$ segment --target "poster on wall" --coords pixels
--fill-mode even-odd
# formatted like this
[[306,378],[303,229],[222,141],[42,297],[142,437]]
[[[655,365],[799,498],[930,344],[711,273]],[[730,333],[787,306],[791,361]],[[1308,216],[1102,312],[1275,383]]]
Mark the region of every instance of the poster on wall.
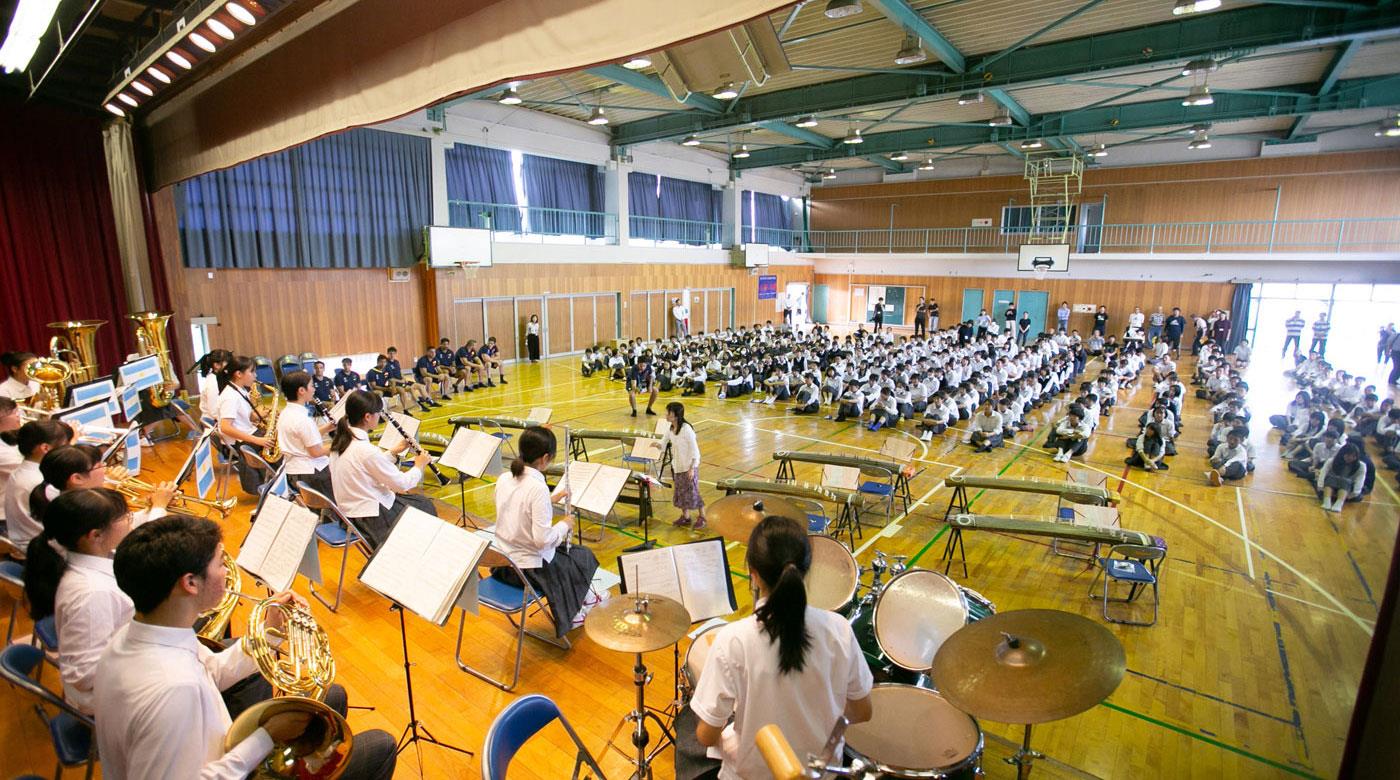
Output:
[[777,275],[760,275],[758,278],[758,300],[776,300],[778,291]]

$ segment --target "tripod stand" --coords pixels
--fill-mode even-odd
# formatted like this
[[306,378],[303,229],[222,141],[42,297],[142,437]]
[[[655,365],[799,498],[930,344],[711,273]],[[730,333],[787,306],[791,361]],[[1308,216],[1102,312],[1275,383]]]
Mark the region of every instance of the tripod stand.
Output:
[[[651,765],[662,750],[675,743],[675,737],[670,728],[659,715],[645,705],[645,688],[650,676],[644,663],[642,653],[638,652],[635,656],[634,681],[636,688],[636,708],[625,716],[609,738],[608,746],[625,755],[626,751],[614,744],[620,732],[630,723],[635,723],[631,736],[632,743],[636,750],[636,757],[628,760],[636,768],[631,777],[635,780],[648,780],[652,778]],[[648,718],[653,720],[664,736],[651,751],[646,750],[651,737],[645,724]]]
[[476,755],[463,748],[438,740],[416,716],[415,702],[406,631],[405,608],[394,602],[390,609],[399,613],[406,686],[409,709],[409,721],[397,742],[396,754],[400,754],[411,745],[415,745],[420,769],[422,765],[422,753],[418,743],[426,743],[435,745],[470,756]]

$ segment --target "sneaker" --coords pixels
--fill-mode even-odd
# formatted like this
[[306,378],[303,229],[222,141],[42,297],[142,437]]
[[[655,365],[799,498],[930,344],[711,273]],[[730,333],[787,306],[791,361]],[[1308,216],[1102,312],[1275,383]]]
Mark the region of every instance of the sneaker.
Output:
[[757,398],[753,398],[750,402],[751,403],[757,404],[758,403],[762,403],[762,400]]
[[497,385],[492,381],[488,380],[487,382],[487,386],[490,387],[494,387]]
[[633,417],[637,417],[637,413],[636,409],[632,409],[630,415]]
[[826,414],[828,415],[824,415],[823,419],[828,420],[833,420],[833,416],[830,414]]
[[724,392],[720,391],[718,395],[718,399],[723,401],[726,397]]
[[645,411],[646,415],[652,416],[656,416],[656,412],[654,412],[651,408],[647,408]]
[[1210,486],[1219,487],[1223,484],[1222,476],[1218,470],[1213,469],[1205,473]]
[[764,401],[765,404],[771,406],[775,404],[775,398],[771,397],[771,396]]
[[507,379],[503,376],[501,377],[500,378],[500,384],[503,385],[508,384]]
[[692,530],[697,532],[702,530],[706,528],[707,524],[706,520],[703,518],[698,518],[692,526]]
[[687,518],[682,517],[675,520],[672,524],[673,527],[682,528],[687,528],[691,526],[691,521]]

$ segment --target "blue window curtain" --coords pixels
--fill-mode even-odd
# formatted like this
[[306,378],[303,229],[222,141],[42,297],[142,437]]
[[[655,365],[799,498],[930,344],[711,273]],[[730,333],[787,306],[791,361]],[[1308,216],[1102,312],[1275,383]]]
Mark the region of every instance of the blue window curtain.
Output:
[[608,234],[604,209],[604,177],[596,165],[524,154],[522,172],[531,232],[554,235],[581,235],[594,238],[602,237]]
[[786,202],[779,196],[761,192],[745,191],[742,195],[742,223],[744,240],[753,243],[760,243],[789,248],[792,243],[791,221],[791,213]]
[[657,175],[629,171],[628,178],[629,228],[630,237],[655,240],[661,238],[662,234],[661,224],[654,218],[661,216],[660,203],[657,193]]
[[455,144],[446,150],[445,163],[449,205],[449,224],[458,227],[487,228],[510,232],[519,231],[521,223],[509,151],[462,144]]
[[1231,351],[1244,340],[1248,327],[1251,313],[1252,283],[1235,283],[1232,295],[1232,302],[1230,314],[1231,330],[1224,348]]
[[688,244],[702,245],[720,242],[721,223],[721,195],[707,183],[662,177],[660,181],[660,215],[664,218],[685,222],[663,222],[663,238]]
[[176,198],[184,265],[195,268],[355,268],[411,265],[422,253],[422,228],[429,222],[431,209],[430,158],[428,139],[358,128],[223,170],[205,174],[177,185]]

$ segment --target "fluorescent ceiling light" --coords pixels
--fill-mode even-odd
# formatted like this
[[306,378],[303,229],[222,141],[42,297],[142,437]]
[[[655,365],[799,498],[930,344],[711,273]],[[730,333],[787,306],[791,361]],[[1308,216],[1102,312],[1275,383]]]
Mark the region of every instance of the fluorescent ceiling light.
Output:
[[935,165],[933,160],[930,158],[924,161],[923,163],[918,166],[918,170],[923,171],[930,171],[935,169]]
[[149,75],[154,79],[166,84],[170,84],[172,80],[166,72],[155,66],[148,67],[147,74]]
[[1020,145],[1021,150],[1033,150],[1042,148],[1044,144],[1041,139],[1031,139],[1033,140],[1023,141]]
[[207,52],[212,53],[216,51],[214,43],[201,33],[197,32],[191,32],[188,39],[201,49]]
[[1212,145],[1206,132],[1202,131],[1195,134],[1192,141],[1188,143],[1188,149],[1195,150],[1209,149]]
[[683,146],[692,147],[700,145],[701,141],[696,135],[687,135],[680,144]]
[[961,94],[957,100],[958,105],[966,105],[983,102],[984,98],[983,94],[980,92],[965,93]]
[[7,73],[26,70],[37,48],[40,39],[49,29],[60,0],[20,0],[11,20],[8,32],[0,49],[0,67]]
[[718,88],[711,95],[714,99],[721,100],[730,100],[738,97],[738,92],[736,84],[732,81],[724,84]]
[[818,125],[818,119],[813,115],[809,115],[798,120],[795,124],[796,127],[805,128],[810,128]]
[[1013,121],[1008,110],[1004,109],[1000,109],[994,117],[988,121],[988,126],[998,127],[1011,126]]
[[1176,0],[1173,10],[1173,15],[1181,15],[1215,10],[1221,6],[1221,0]]
[[587,121],[587,124],[598,126],[609,124],[609,120],[606,116],[603,108],[601,106],[594,108]]
[[901,151],[890,155],[889,160],[897,162],[902,162],[906,161],[910,158],[906,152]]
[[1088,156],[1098,158],[1106,157],[1108,154],[1108,150],[1104,144],[1100,143],[1090,147],[1087,152]]
[[750,152],[747,144],[741,144],[738,150],[733,154],[733,158],[738,159],[744,159],[750,157]]
[[249,26],[253,26],[256,21],[256,16],[250,11],[238,2],[230,2],[225,5],[225,10],[238,21],[243,24]]
[[836,19],[847,17],[861,13],[863,9],[861,0],[829,0],[825,8],[824,13],[827,18]]
[[821,178],[824,180],[833,180],[837,178],[836,172],[834,168],[830,168],[821,174]]
[[856,145],[864,142],[861,132],[858,128],[851,130],[846,137],[843,138],[843,143],[850,145]]
[[498,103],[504,105],[520,105],[523,101],[515,87],[511,87],[504,91],[497,100]]
[[637,55],[622,63],[622,67],[632,70],[639,70],[652,66],[652,60],[645,55]]
[[124,92],[117,94],[118,99],[125,103],[129,106],[134,107],[138,106],[138,101]]
[[207,26],[214,32],[221,37],[227,40],[233,40],[235,36],[234,32],[227,24],[216,18],[211,18],[206,21]]
[[1198,123],[1191,126],[1184,131],[1188,135],[1193,135],[1197,133],[1209,131],[1212,127],[1212,124],[1208,123]]
[[104,107],[106,110],[119,117],[124,117],[125,113],[121,108],[113,103],[109,102]]
[[153,90],[143,82],[139,80],[133,80],[130,85],[137,91],[147,96],[153,96]]
[[192,63],[181,51],[172,49],[166,52],[166,57],[172,62],[182,68],[188,70],[192,68]]
[[1187,96],[1183,99],[1181,104],[1188,107],[1197,106],[1208,106],[1214,104],[1213,96],[1210,92],[1208,85],[1203,84],[1192,87]]
[[1400,137],[1400,113],[1388,119],[1382,121],[1374,134],[1377,137]]
[[922,47],[921,41],[915,36],[911,34],[905,36],[901,48],[897,53],[894,62],[899,65],[908,65],[920,63],[927,60],[927,56]]
[[1190,60],[1181,70],[1181,76],[1191,76],[1197,74],[1214,72],[1218,70],[1220,66],[1217,60],[1209,58]]

